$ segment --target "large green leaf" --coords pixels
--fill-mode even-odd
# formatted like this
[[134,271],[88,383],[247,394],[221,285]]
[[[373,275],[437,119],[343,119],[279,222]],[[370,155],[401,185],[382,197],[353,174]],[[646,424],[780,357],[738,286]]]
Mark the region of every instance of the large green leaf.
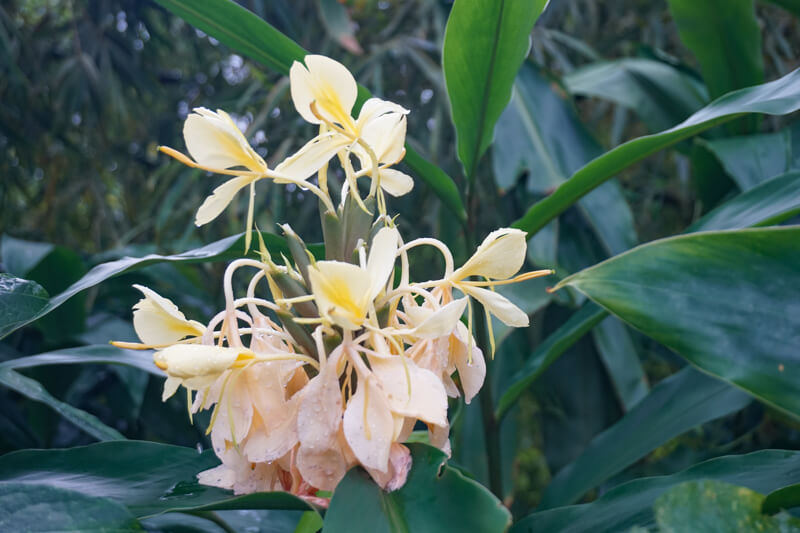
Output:
[[333,533],[348,532],[356,529],[373,533],[399,533],[431,531],[462,531],[495,533],[505,531],[511,523],[510,513],[487,489],[445,464],[446,454],[435,448],[419,443],[408,445],[412,452],[413,463],[406,484],[396,491],[386,492],[380,489],[362,469],[352,469],[338,486],[325,517],[325,531]]
[[689,48],[699,61],[703,76],[712,99],[734,90],[763,83],[764,69],[761,46],[761,38],[759,25],[755,15],[754,0],[706,0],[699,2],[688,0],[667,0],[682,42]]
[[741,409],[752,401],[748,395],[724,382],[711,378],[689,366],[655,386],[647,396],[620,420],[595,438],[578,459],[557,473],[544,493],[539,509],[548,509],[573,503],[588,491],[640,459],[652,450],[692,428]]
[[467,0],[456,0],[451,10],[445,31],[442,58],[444,76],[457,138],[457,153],[468,179],[473,179],[479,160],[493,140],[496,122],[509,101],[514,80],[530,46],[530,31],[547,4],[547,0],[500,0],[488,2],[475,2]]
[[165,377],[165,373],[156,367],[152,360],[151,351],[139,351],[117,348],[106,344],[104,345],[91,345],[65,349],[12,359],[0,363],[0,368],[17,369],[51,365],[100,363],[105,364],[119,364],[133,367],[152,374]]
[[592,331],[592,335],[599,354],[617,393],[620,404],[624,411],[628,411],[646,397],[649,391],[647,379],[640,362],[637,350],[625,325],[615,317],[607,317],[598,324]]
[[59,531],[78,531],[88,533],[97,532],[122,533],[142,531],[136,519],[125,506],[112,500],[100,497],[91,497],[79,492],[56,486],[38,486],[17,482],[0,482],[0,531],[35,533],[51,533]]
[[737,229],[756,226],[774,225],[789,219],[800,212],[800,171],[796,171],[775,177],[737,196],[710,212],[689,227],[687,231],[692,232],[725,229]]
[[[255,14],[230,0],[205,0],[201,2],[190,0],[155,0],[161,5],[194,26],[248,57],[265,65],[269,68],[287,76],[294,61],[302,61],[307,53],[303,48]],[[455,184],[446,173],[423,158],[407,143],[405,161],[434,191],[446,206],[462,221],[467,217]],[[370,97],[370,91],[359,85],[358,106]]]
[[[520,172],[528,171],[527,187],[532,193],[545,193],[562,184],[577,170],[602,153],[602,149],[589,134],[565,94],[557,90],[556,82],[546,77],[533,64],[524,64],[514,82],[514,95],[510,104],[498,120],[497,141],[493,148],[493,167],[499,186],[508,188],[515,183]],[[618,183],[612,180],[577,202],[580,209],[595,231],[606,252],[612,255],[624,251],[637,243],[632,214]]]
[[565,75],[564,82],[571,94],[599,97],[629,108],[637,114],[652,132],[668,128],[681,121],[706,104],[709,99],[705,86],[693,77],[666,63],[644,58],[623,58],[618,60],[588,64]]
[[654,522],[652,506],[656,499],[671,487],[683,482],[704,479],[713,479],[747,487],[761,493],[767,493],[796,481],[800,475],[800,451],[764,450],[744,455],[723,457],[710,460],[673,475],[638,479],[616,487],[592,503],[565,507],[534,513],[517,522],[511,529],[511,533],[615,533],[625,531],[634,526],[652,526]]
[[574,287],[639,330],[672,349],[706,372],[721,378],[747,391],[761,400],[794,416],[800,417],[800,389],[796,386],[800,370],[800,262],[800,226],[703,233],[679,236],[648,243],[567,278],[559,284]]
[[10,388],[32,400],[44,403],[50,407],[60,415],[74,424],[85,432],[102,441],[125,440],[124,436],[116,430],[105,425],[93,415],[59,400],[51,395],[40,383],[30,378],[26,377],[7,367],[1,367],[0,372],[0,385]]
[[528,359],[523,367],[509,380],[512,384],[505,391],[499,399],[496,409],[496,418],[500,420],[523,392],[545,370],[566,350],[608,315],[606,311],[593,303],[589,302],[580,309],[565,323],[542,342]]
[[783,514],[773,517],[762,514],[761,507],[765,497],[761,494],[746,488],[713,480],[702,480],[683,483],[672,488],[658,498],[655,503],[654,510],[660,533],[666,533],[688,531],[695,533],[726,533],[734,531],[741,533],[800,533],[800,520]]
[[[244,249],[244,234],[239,234],[215,242],[194,250],[167,256],[152,254],[139,258],[127,257],[95,266],[86,275],[59,294],[47,300],[44,291],[34,283],[0,275],[0,338],[40,318],[57,308],[77,294],[110,278],[127,272],[162,262],[179,263],[191,263],[230,260],[241,257]],[[289,251],[283,238],[267,233],[263,233],[267,247],[276,255],[289,255]],[[319,246],[309,246],[315,255],[321,255]],[[256,257],[255,253],[251,252],[251,257]]]
[[774,177],[787,172],[800,169],[800,122],[777,132],[760,134],[737,136],[705,140],[699,140],[699,145],[712,153],[719,161],[724,170],[744,192]]
[[0,459],[0,482],[19,483],[38,488],[56,487],[71,490],[92,498],[107,498],[127,506],[138,518],[174,511],[240,509],[267,509],[312,510],[304,501],[284,492],[263,493],[235,496],[229,491],[201,485],[196,480],[196,475],[200,472],[218,465],[219,461],[210,449],[201,454],[195,449],[141,441],[118,441],[60,450],[25,450],[4,455]]
[[767,495],[762,505],[763,512],[769,514],[773,514],[783,510],[789,510],[800,506],[800,484],[796,483],[795,484],[775,490]]
[[534,234],[550,221],[576,202],[580,198],[625,168],[664,148],[696,134],[746,113],[787,114],[800,109],[800,68],[777,80],[755,87],[739,90],[719,98],[694,114],[679,125],[659,133],[638,138],[622,144],[590,162],[577,171],[551,195],[532,206],[513,226]]

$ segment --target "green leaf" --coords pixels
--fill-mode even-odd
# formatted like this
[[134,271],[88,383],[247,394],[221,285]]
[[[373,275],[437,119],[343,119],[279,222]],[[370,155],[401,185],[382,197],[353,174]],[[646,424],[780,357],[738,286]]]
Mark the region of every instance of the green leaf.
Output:
[[787,172],[800,169],[800,122],[777,132],[760,134],[728,137],[718,139],[698,140],[699,145],[712,153],[717,159],[725,171],[739,187],[742,191],[746,191],[774,177]]
[[1,338],[30,322],[30,316],[36,316],[46,308],[49,302],[47,292],[38,284],[32,281],[18,278],[4,274],[0,274],[0,338]]
[[783,8],[796,16],[800,17],[800,0],[768,0],[773,3]]
[[744,455],[722,457],[703,462],[674,475],[637,479],[614,488],[592,503],[565,507],[534,513],[517,522],[509,533],[579,533],[583,532],[602,533],[613,533],[625,531],[634,526],[652,526],[654,522],[652,506],[656,499],[671,487],[682,482],[705,479],[713,479],[747,487],[758,492],[766,493],[794,482],[800,469],[800,451],[764,450]]
[[683,483],[672,488],[658,498],[655,503],[654,508],[659,530],[664,533],[687,531],[698,533],[725,533],[734,531],[742,533],[800,533],[800,520],[784,514],[774,517],[766,516],[761,512],[762,502],[766,499],[763,495],[749,489],[713,480],[703,480]]
[[575,313],[565,323],[542,342],[528,359],[525,364],[509,381],[513,384],[507,388],[500,398],[496,410],[496,418],[500,420],[528,386],[536,380],[542,372],[548,368],[561,354],[608,315],[606,311],[598,306],[588,302]]
[[472,180],[479,160],[493,140],[496,122],[509,101],[514,80],[530,46],[530,31],[547,4],[547,0],[501,0],[490,2],[471,2],[467,0],[456,0],[451,10],[446,27],[442,55],[443,70],[457,139],[457,152],[467,178]]
[[[293,61],[302,61],[308,52],[258,16],[230,0],[205,0],[201,3],[190,0],[155,0],[162,6],[204,32],[219,40],[231,48],[277,72],[288,75]],[[462,221],[466,219],[466,214],[456,186],[446,173],[420,156],[407,142],[405,163],[415,171],[423,181],[430,186],[448,208]],[[370,91],[359,85],[357,107],[371,96]]]
[[107,426],[94,416],[57,399],[47,392],[39,382],[20,374],[9,368],[3,367],[0,371],[0,385],[10,388],[32,400],[41,402],[49,406],[60,415],[74,424],[79,428],[99,440],[103,441],[124,440],[124,436],[114,429]]
[[690,367],[687,367],[656,385],[646,397],[621,419],[594,439],[578,459],[558,472],[544,493],[539,509],[548,509],[573,503],[590,490],[640,459],[652,450],[694,427],[744,408],[752,400],[748,395],[724,382],[712,378]]
[[[556,82],[546,77],[532,64],[524,64],[516,77],[512,102],[498,120],[497,141],[493,148],[494,171],[499,184],[506,187],[513,185],[521,171],[528,171],[527,190],[537,193],[545,193],[562,184],[578,169],[602,153],[601,147],[595,142],[579,119],[567,95],[560,91]],[[637,243],[632,214],[618,183],[611,180],[578,202],[579,207],[593,228],[606,251],[612,255],[628,249]]]
[[165,377],[165,373],[156,367],[152,358],[152,352],[121,349],[107,344],[105,345],[91,345],[59,350],[5,361],[0,364],[0,368],[17,369],[51,365],[101,363],[127,365],[158,376]]
[[124,533],[142,530],[135,518],[124,505],[102,497],[91,497],[79,492],[55,486],[36,486],[19,482],[0,482],[0,531],[37,533],[50,533],[58,531],[103,532]]
[[583,196],[625,168],[660,150],[712,127],[723,123],[745,113],[787,114],[800,109],[800,68],[777,80],[755,87],[739,90],[721,97],[695,113],[684,122],[668,130],[629,141],[596,158],[577,171],[551,195],[532,206],[513,226],[533,234]]
[[688,0],[667,0],[682,42],[697,57],[711,97],[715,98],[731,91],[763,83],[764,69],[761,46],[761,36],[758,22],[756,18],[753,0],[707,0],[700,2]]
[[637,351],[625,325],[614,317],[607,317],[592,330],[592,335],[599,354],[617,393],[619,402],[624,411],[628,411],[641,401],[649,392],[647,378],[641,365]]
[[769,493],[766,497],[762,505],[762,511],[766,514],[774,514],[782,510],[788,510],[800,506],[800,484],[795,484],[781,488]]
[[[0,338],[38,319],[54,310],[79,293],[108,279],[126,272],[143,268],[150,265],[164,262],[177,263],[191,263],[229,260],[241,257],[244,249],[244,234],[239,234],[215,242],[194,250],[167,256],[152,254],[139,258],[127,257],[95,266],[86,275],[59,294],[47,300],[43,290],[34,283],[7,277],[0,275]],[[282,254],[289,255],[288,246],[283,238],[267,233],[263,233],[267,246],[276,256]],[[321,256],[320,245],[310,245],[310,250],[316,255]],[[251,257],[256,257],[255,253],[251,251]]]
[[687,232],[707,231],[725,229],[739,229],[748,227],[774,225],[789,219],[800,212],[800,171],[796,171],[775,177],[739,195],[716,208],[697,221],[688,228]]
[[709,101],[707,91],[704,85],[693,77],[670,65],[662,62],[643,58],[625,58],[617,60],[593,63],[575,70],[564,76],[564,82],[569,92],[576,95],[591,96],[606,99],[631,109],[638,115],[651,131],[659,131],[670,127],[686,118]]
[[353,54],[360,55],[363,51],[355,36],[355,25],[349,16],[346,6],[336,0],[317,0],[316,4],[323,27],[330,37],[344,48]]
[[325,531],[335,533],[353,531],[356,524],[358,530],[376,533],[403,533],[421,531],[443,531],[502,532],[510,525],[511,517],[507,509],[485,488],[453,468],[446,466],[446,454],[435,448],[420,443],[407,445],[411,449],[413,462],[406,484],[396,491],[386,492],[380,489],[362,469],[352,469],[337,487],[325,517]]
[[796,245],[800,236],[799,226],[682,235],[648,243],[567,278],[559,284],[573,287],[647,335],[677,352],[702,370],[740,387],[764,402],[796,417],[800,416],[800,393],[796,385],[796,377],[800,371],[800,278],[800,250]]
[[219,465],[219,461],[211,450],[200,453],[195,449],[141,441],[117,441],[59,450],[24,450],[0,456],[0,481],[26,484],[37,488],[56,487],[81,493],[88,497],[111,499],[128,507],[139,518],[174,511],[252,509],[314,510],[302,500],[284,492],[256,493],[236,497],[229,491],[201,485],[195,479],[199,472]]

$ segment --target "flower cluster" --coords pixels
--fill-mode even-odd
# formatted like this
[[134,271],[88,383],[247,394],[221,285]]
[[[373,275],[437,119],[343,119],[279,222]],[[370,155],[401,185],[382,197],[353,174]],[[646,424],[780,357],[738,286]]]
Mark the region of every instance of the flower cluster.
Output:
[[[204,325],[186,318],[173,303],[145,287],[137,286],[144,296],[134,307],[134,326],[143,344],[115,343],[120,346],[155,349],[154,362],[167,373],[163,399],[171,397],[181,385],[188,391],[191,412],[213,409],[209,427],[213,448],[223,464],[199,475],[200,482],[244,493],[267,490],[285,490],[325,506],[317,491],[332,491],[348,469],[359,464],[387,491],[403,486],[412,461],[404,443],[416,426],[427,428],[429,443],[449,452],[448,398],[462,395],[468,403],[482,387],[486,371],[484,356],[471,336],[472,299],[479,301],[486,312],[513,328],[528,325],[528,315],[492,288],[551,273],[545,270],[516,275],[525,260],[525,233],[508,227],[490,233],[471,258],[457,269],[450,251],[441,241],[423,237],[406,243],[386,210],[384,193],[398,197],[414,187],[411,177],[391,167],[404,157],[407,109],[375,97],[366,101],[355,119],[352,115],[358,85],[344,66],[326,57],[309,55],[291,68],[291,96],[300,116],[319,127],[319,135],[271,170],[225,112],[198,108],[185,121],[184,136],[190,157],[166,147],[162,151],[191,166],[234,177],[214,190],[197,212],[196,224],[205,224],[221,213],[241,188],[250,187],[250,205],[247,217],[248,249],[253,218],[255,182],[263,179],[295,184],[319,197],[326,259],[316,258],[289,225],[282,226],[293,261],[277,264],[259,239],[260,260],[244,258],[229,264],[224,277],[225,308]],[[408,255],[421,245],[436,248],[444,259],[442,279],[411,282]],[[328,164],[335,156],[345,175],[340,199],[336,206],[328,190]],[[245,269],[251,275],[245,294],[234,295],[234,274]],[[369,178],[369,187],[359,187],[359,178]]]

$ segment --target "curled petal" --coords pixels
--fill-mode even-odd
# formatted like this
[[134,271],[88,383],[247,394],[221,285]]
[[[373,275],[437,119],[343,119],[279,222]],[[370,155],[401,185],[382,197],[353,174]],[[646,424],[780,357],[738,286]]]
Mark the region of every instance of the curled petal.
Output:
[[[482,386],[485,379],[486,371],[486,366],[482,350],[478,347],[474,341],[469,342],[469,333],[464,325],[460,323],[458,328],[451,337],[451,355],[457,368],[464,393],[465,403],[469,404],[473,397],[478,393]],[[472,350],[471,357],[469,351],[471,345]]]
[[394,197],[399,197],[404,195],[413,190],[414,182],[412,177],[400,171],[393,169],[384,168],[379,170],[380,187],[389,194]]
[[440,379],[433,373],[416,365],[411,359],[403,359],[401,355],[387,357],[370,357],[370,362],[374,375],[378,378],[392,412],[438,425],[445,425],[447,418],[447,397],[445,389]]
[[194,160],[201,165],[214,168],[225,169],[236,167],[244,167],[254,172],[266,172],[267,167],[262,158],[254,151],[238,128],[227,113],[221,110],[214,112],[208,109],[200,107],[195,109],[187,118],[184,124],[183,132],[188,151]]
[[371,283],[371,290],[369,294],[369,301],[373,300],[384,288],[393,270],[398,246],[399,234],[396,228],[384,227],[377,232],[373,239],[371,246],[367,263],[367,270]]
[[295,60],[290,70],[290,90],[294,104],[299,114],[307,121],[314,124],[319,124],[323,122],[312,111],[310,104],[314,103],[317,111],[321,116],[330,122],[339,124],[345,127],[354,125],[350,114],[357,97],[357,85],[351,73],[340,63],[327,57],[319,55],[308,55],[304,58],[305,66]]
[[373,97],[364,102],[359,113],[357,121],[357,125],[361,130],[371,121],[382,115],[389,113],[394,113],[404,115],[408,114],[409,110],[393,102]]
[[491,290],[472,286],[456,284],[456,286],[465,293],[479,301],[489,312],[510,327],[526,327],[530,324],[527,314],[505,297]]
[[[379,116],[365,124],[361,130],[361,138],[369,145],[377,159],[378,163],[394,164],[403,157],[407,125],[405,115],[393,112]],[[357,145],[354,149],[358,155],[363,167],[368,166],[372,163],[368,155],[359,153],[361,147]]]
[[460,317],[462,316],[468,302],[466,297],[452,301],[439,309],[427,315],[424,320],[410,331],[410,334],[418,338],[432,339],[446,335],[454,331],[459,322]]
[[294,154],[287,158],[274,169],[275,181],[279,183],[285,181],[279,176],[287,176],[293,182],[305,180],[317,172],[340,150],[353,141],[335,131],[318,136],[310,141]]
[[460,268],[454,272],[451,279],[460,280],[473,276],[477,276],[495,279],[507,279],[517,273],[524,263],[526,251],[526,233],[518,229],[510,228],[501,228],[490,233],[484,240],[470,259]]
[[144,344],[156,346],[173,344],[186,337],[194,337],[201,336],[205,330],[204,326],[198,322],[187,320],[184,315],[172,301],[159,295],[150,289],[140,285],[133,285],[146,296],[134,305],[133,322],[137,334]]
[[236,194],[243,188],[260,178],[249,176],[240,176],[229,180],[216,188],[209,197],[207,197],[196,213],[195,224],[201,226],[215,219],[231,202]]

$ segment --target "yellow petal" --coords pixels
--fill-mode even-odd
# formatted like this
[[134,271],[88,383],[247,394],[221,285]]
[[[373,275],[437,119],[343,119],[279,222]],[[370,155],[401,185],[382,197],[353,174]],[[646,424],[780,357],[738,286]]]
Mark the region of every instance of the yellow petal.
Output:
[[382,169],[379,171],[380,179],[380,187],[389,194],[394,197],[399,197],[404,195],[413,190],[414,182],[412,177],[402,172],[394,169]]
[[266,172],[267,167],[263,160],[252,148],[228,114],[221,110],[214,112],[204,108],[195,108],[185,121],[183,131],[185,141],[189,152],[196,162],[201,165],[214,168],[225,169],[241,166],[255,172]]
[[356,457],[363,466],[383,472],[387,471],[391,443],[394,430],[394,423],[390,409],[382,391],[370,379],[359,376],[358,389],[348,402],[343,419],[343,431],[346,439]]
[[507,325],[513,327],[526,327],[530,324],[527,314],[505,297],[491,290],[487,289],[464,285],[456,285],[460,290],[479,301],[490,313]]
[[511,228],[501,228],[490,233],[484,240],[470,259],[460,268],[455,271],[451,279],[456,280],[464,279],[470,276],[477,276],[495,279],[505,279],[514,275],[523,265],[526,252],[526,233],[520,230]]
[[[274,169],[275,175],[288,177],[295,181],[305,180],[317,172],[340,150],[352,142],[349,138],[336,132],[332,132],[315,137],[294,154],[287,158]],[[280,178],[276,176],[276,182],[282,182]]]
[[249,176],[241,176],[231,179],[214,189],[211,196],[207,197],[196,213],[195,225],[199,226],[203,225],[213,220],[229,205],[233,198],[240,190],[253,182],[256,178]]
[[309,267],[309,276],[312,290],[319,312],[341,327],[351,330],[358,329],[365,319],[372,300],[372,278],[360,267],[347,263],[336,261],[318,261],[315,266]]
[[443,425],[447,423],[447,395],[441,380],[428,370],[420,367],[409,359],[403,360],[400,356],[380,357],[371,356],[369,360],[374,374],[380,382],[390,407],[393,412],[434,424]]
[[398,247],[399,233],[396,228],[383,227],[379,230],[373,238],[370,248],[367,264],[367,272],[371,281],[371,291],[369,292],[368,301],[371,302],[385,287],[392,273],[394,266]]
[[189,321],[173,302],[159,295],[150,289],[140,285],[133,285],[146,296],[134,305],[133,324],[139,338],[147,345],[167,345],[172,344],[186,337],[202,335],[206,328],[196,321]]
[[340,63],[327,57],[319,55],[308,55],[304,58],[305,66],[295,61],[290,70],[290,88],[293,101],[298,112],[306,121],[315,124],[323,123],[310,109],[313,102],[318,113],[328,121],[339,124],[349,130],[354,129],[354,123],[350,115],[357,96],[357,85],[351,73]]

